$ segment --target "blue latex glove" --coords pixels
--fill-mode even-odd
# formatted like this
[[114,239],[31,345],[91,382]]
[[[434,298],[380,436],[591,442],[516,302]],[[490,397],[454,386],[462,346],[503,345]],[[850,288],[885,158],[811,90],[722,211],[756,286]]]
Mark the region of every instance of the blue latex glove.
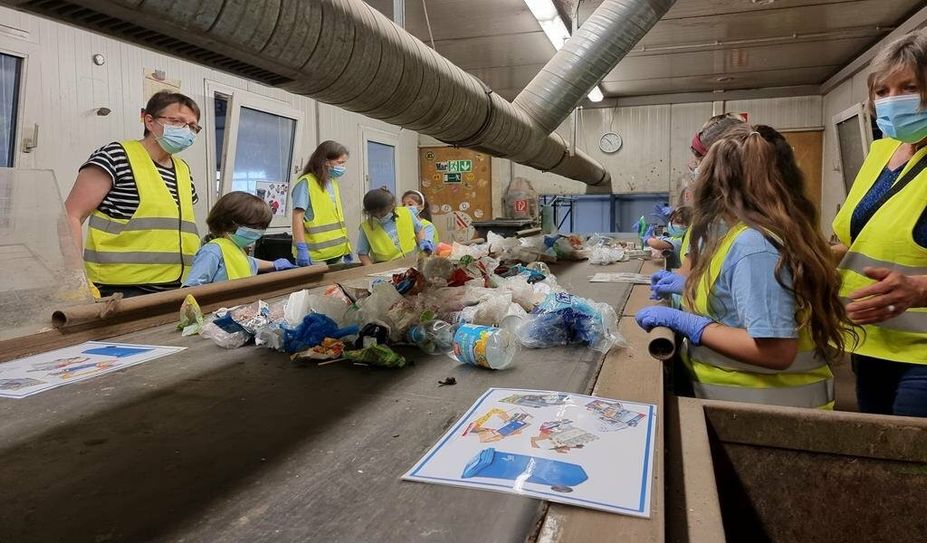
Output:
[[666,327],[686,337],[695,345],[699,345],[704,330],[708,325],[714,323],[711,319],[676,309],[662,306],[650,306],[637,311],[635,318],[640,327],[649,332],[656,327]]
[[642,237],[645,242],[649,239],[653,237],[654,237],[654,233],[656,225],[652,224],[648,226]]
[[430,254],[434,253],[435,248],[433,242],[426,239],[419,242],[418,246],[420,251],[425,253]]
[[651,299],[660,299],[663,297],[667,297],[673,294],[682,294],[684,291],[686,277],[680,275],[673,272],[665,271],[658,271],[651,276]]
[[302,243],[297,243],[297,255],[296,262],[298,266],[303,267],[313,264],[309,255],[308,245],[304,242]]
[[668,223],[670,215],[673,213],[674,209],[673,207],[668,205],[662,204],[657,204],[655,207],[655,215],[662,219],[664,222]]
[[354,261],[353,256],[349,253],[343,256],[343,262],[347,264],[353,263]]
[[286,258],[279,258],[275,260],[274,259],[273,264],[275,271],[279,271],[296,268],[297,266],[292,263]]

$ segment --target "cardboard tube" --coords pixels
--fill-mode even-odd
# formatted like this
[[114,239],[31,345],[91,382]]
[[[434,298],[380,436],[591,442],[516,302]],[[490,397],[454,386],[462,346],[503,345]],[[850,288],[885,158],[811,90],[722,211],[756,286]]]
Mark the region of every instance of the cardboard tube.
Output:
[[657,360],[666,361],[671,359],[676,354],[676,341],[675,334],[671,329],[663,327],[656,327],[650,333],[650,340],[648,346],[649,354]]
[[287,289],[295,289],[317,278],[329,270],[326,264],[317,264],[311,266],[263,274],[241,279],[178,289],[129,298],[104,300],[100,303],[86,304],[63,308],[53,312],[52,319],[53,326],[58,329],[65,329],[102,321],[127,320],[143,316],[147,317],[172,312],[177,312],[187,295],[192,295],[202,307],[245,296],[252,295],[256,298],[264,294]]

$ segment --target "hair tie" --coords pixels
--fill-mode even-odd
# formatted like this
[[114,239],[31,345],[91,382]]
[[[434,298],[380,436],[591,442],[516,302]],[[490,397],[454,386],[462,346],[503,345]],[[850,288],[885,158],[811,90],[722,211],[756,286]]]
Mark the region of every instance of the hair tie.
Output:
[[708,149],[704,145],[701,140],[697,132],[693,137],[691,143],[691,148],[696,151],[699,155],[703,156],[707,155]]

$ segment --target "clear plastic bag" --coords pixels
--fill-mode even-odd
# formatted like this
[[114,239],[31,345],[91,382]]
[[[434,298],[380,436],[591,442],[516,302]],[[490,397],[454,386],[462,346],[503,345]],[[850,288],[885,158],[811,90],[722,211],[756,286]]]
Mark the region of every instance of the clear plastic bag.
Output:
[[211,340],[217,345],[226,349],[234,349],[242,346],[248,343],[253,336],[232,319],[228,309],[223,308],[215,311],[215,319],[203,326],[200,335]]
[[608,304],[595,302],[563,292],[549,294],[535,309],[533,313],[525,317],[508,320],[506,324],[513,332],[523,346],[530,348],[543,348],[574,343],[580,343],[600,352],[606,352],[616,345],[627,346],[618,331],[618,319],[615,310]]

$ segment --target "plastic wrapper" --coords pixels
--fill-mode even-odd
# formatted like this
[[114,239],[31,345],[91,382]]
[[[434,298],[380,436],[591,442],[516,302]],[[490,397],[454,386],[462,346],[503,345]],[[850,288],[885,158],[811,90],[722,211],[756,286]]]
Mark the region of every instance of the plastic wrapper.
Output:
[[503,326],[515,334],[521,344],[529,348],[542,348],[575,343],[583,344],[599,352],[606,352],[615,345],[627,346],[618,331],[618,320],[616,312],[609,304],[595,302],[566,293],[561,292],[549,294],[533,312],[525,317],[507,319]]
[[205,324],[205,320],[200,307],[198,303],[192,295],[187,295],[180,308],[178,329],[182,331],[182,336],[187,336],[199,334]]
[[451,260],[459,260],[468,256],[474,259],[478,259],[489,254],[489,244],[487,243],[474,245],[465,245],[455,242],[452,244],[452,250],[450,256]]
[[447,286],[449,280],[451,276],[457,268],[456,264],[452,261],[446,258],[436,257],[426,259],[422,267],[422,273],[427,283],[433,286]]
[[372,322],[364,325],[359,331],[353,345],[357,349],[361,349],[372,345],[381,344],[385,344],[389,341],[390,333],[390,327],[382,323]]
[[282,323],[272,322],[258,329],[255,334],[254,339],[257,346],[279,351],[284,351],[283,347],[284,341]]
[[507,238],[496,234],[490,230],[487,235],[487,243],[489,247],[490,254],[494,254],[498,255],[503,254],[516,248],[519,244],[518,239],[514,237]]
[[599,234],[595,234],[588,239],[586,243],[586,249],[589,254],[589,263],[599,265],[605,265],[628,260],[628,258],[625,247],[613,238]]
[[203,326],[200,335],[211,340],[217,345],[226,349],[234,349],[242,346],[246,344],[254,337],[240,325],[231,318],[230,310],[224,308],[216,311],[216,318]]
[[473,312],[472,320],[467,320],[466,322],[474,324],[490,326],[496,326],[502,321],[509,309],[512,299],[511,293],[499,294],[497,294],[479,303]]
[[345,345],[341,340],[333,338],[325,338],[321,344],[304,351],[291,355],[291,360],[297,360],[306,359],[323,361],[337,359],[343,356]]
[[390,308],[397,303],[402,301],[403,297],[397,292],[394,286],[387,282],[381,282],[376,284],[372,287],[370,296],[358,301],[359,317],[362,322],[381,321],[387,321],[387,314]]
[[521,306],[524,310],[529,311],[542,301],[547,292],[538,293],[534,285],[529,283],[527,277],[521,275],[517,275],[512,277],[508,277],[501,280],[499,288],[509,292],[511,296],[511,300]]
[[290,353],[300,352],[320,344],[326,337],[338,338],[359,333],[357,326],[350,326],[342,328],[338,328],[337,324],[330,318],[324,315],[310,312],[297,327],[282,325],[283,333],[283,350]]
[[291,294],[285,303],[284,316],[286,323],[291,326],[297,326],[307,314],[312,313],[324,314],[336,322],[339,326],[343,326],[347,323],[346,314],[350,306],[350,302],[346,302],[343,296],[311,294],[305,289]]
[[254,303],[235,307],[229,311],[229,317],[249,333],[253,335],[258,329],[272,322],[281,322],[284,318],[284,304],[276,304],[272,307],[263,301],[259,300]]
[[404,367],[408,363],[406,359],[385,345],[373,344],[362,349],[351,351],[344,351],[343,356],[352,361],[374,366],[395,368]]

